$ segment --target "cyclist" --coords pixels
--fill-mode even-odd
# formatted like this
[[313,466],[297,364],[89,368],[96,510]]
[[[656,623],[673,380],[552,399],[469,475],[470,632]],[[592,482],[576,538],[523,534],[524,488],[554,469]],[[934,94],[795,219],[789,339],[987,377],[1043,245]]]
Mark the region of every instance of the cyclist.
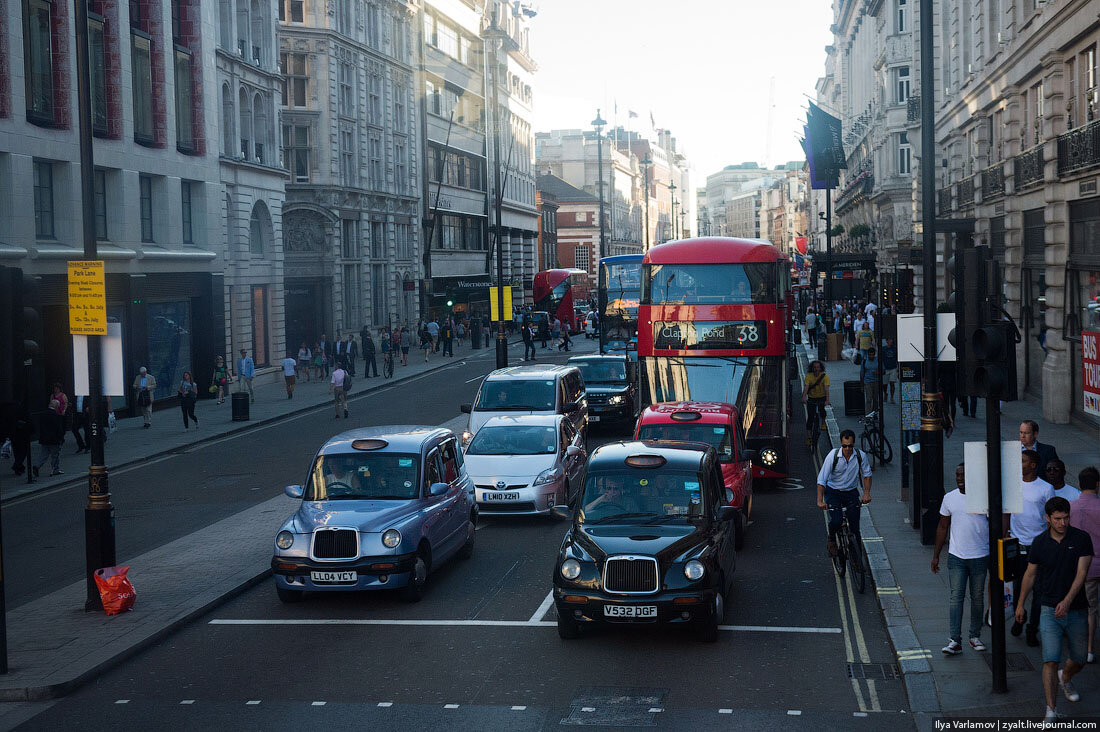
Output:
[[807,446],[812,448],[811,441],[815,419],[819,425],[826,419],[825,406],[830,404],[829,378],[825,371],[825,365],[819,360],[814,360],[810,365],[810,370],[805,377],[802,395],[802,402],[807,405],[807,420],[806,424],[807,436]]
[[[840,433],[841,446],[828,452],[817,478],[817,504],[820,509],[830,511],[828,530],[827,551],[832,558],[837,555],[836,535],[841,526],[844,515],[854,536],[860,537],[860,506],[871,502],[870,491],[872,483],[870,461],[855,447],[856,435],[850,428]],[[860,481],[863,485],[862,497],[858,492]]]

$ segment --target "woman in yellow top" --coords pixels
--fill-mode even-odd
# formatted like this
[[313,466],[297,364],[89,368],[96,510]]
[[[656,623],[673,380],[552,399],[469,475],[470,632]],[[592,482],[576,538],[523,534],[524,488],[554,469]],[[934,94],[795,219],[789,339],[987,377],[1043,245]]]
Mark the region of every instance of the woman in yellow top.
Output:
[[809,446],[811,439],[809,435],[812,431],[815,419],[819,420],[818,424],[823,423],[825,418],[825,407],[830,404],[830,397],[829,390],[830,382],[823,363],[819,360],[814,360],[810,365],[810,369],[805,378],[802,395],[802,402],[807,405],[807,416],[806,429],[808,434],[806,439]]
[[868,352],[874,345],[874,333],[869,324],[864,322],[861,329],[857,332],[857,348],[865,359]]

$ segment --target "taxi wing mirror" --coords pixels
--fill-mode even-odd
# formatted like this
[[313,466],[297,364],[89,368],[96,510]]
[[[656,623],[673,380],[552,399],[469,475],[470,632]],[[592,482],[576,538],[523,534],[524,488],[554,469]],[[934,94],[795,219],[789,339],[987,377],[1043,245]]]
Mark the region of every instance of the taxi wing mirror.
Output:
[[284,488],[284,493],[289,497],[295,499],[302,499],[304,491],[302,485],[289,485]]
[[435,496],[439,496],[445,494],[450,488],[449,484],[441,482],[433,483],[429,488],[430,495]]
[[472,413],[472,403],[464,403],[460,405],[460,412],[469,414]]

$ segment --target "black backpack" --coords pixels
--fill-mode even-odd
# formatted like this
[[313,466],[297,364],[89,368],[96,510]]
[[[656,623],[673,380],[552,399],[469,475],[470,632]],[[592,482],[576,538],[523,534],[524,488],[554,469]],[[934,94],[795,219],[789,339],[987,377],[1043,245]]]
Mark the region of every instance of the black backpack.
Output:
[[350,374],[345,370],[343,379],[342,386],[346,394],[351,388],[352,386],[352,380]]

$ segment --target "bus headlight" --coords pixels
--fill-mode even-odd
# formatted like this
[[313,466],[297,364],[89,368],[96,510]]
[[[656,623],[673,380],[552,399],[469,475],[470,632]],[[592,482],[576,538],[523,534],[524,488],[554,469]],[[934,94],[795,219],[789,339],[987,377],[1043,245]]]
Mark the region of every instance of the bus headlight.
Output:
[[770,447],[766,447],[760,453],[760,459],[763,464],[769,467],[776,465],[779,459],[779,455],[777,451]]

